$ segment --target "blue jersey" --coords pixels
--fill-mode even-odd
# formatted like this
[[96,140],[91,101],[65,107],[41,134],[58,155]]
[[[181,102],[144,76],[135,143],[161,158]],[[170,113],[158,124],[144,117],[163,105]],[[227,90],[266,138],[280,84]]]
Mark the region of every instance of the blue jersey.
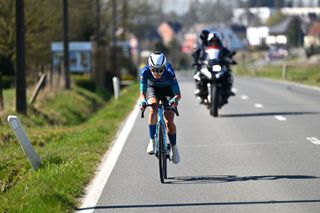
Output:
[[149,65],[147,65],[141,69],[140,89],[140,92],[145,94],[147,91],[147,87],[150,86],[162,87],[167,86],[171,86],[172,90],[174,94],[180,94],[180,90],[179,85],[176,78],[175,73],[171,65],[172,64],[167,63],[164,71],[160,79],[155,79],[152,74]]

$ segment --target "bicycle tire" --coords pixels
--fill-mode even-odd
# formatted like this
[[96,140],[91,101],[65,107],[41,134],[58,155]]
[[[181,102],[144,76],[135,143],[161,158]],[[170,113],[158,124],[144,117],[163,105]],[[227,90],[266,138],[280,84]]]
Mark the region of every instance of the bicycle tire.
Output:
[[164,130],[162,125],[160,124],[158,127],[158,135],[159,155],[159,169],[160,179],[161,183],[164,183],[165,178],[167,178],[167,160],[166,151],[164,145]]

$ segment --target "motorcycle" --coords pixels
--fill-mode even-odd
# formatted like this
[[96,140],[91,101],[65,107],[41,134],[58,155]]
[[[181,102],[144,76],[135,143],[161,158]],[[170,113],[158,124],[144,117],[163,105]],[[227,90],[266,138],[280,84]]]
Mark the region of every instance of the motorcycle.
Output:
[[232,51],[228,57],[220,58],[220,49],[206,49],[207,54],[207,58],[203,62],[202,67],[198,70],[194,76],[196,83],[198,83],[199,87],[198,91],[195,91],[204,104],[206,104],[212,116],[217,117],[219,109],[221,109],[224,105],[228,103],[228,98],[230,97],[232,84],[233,84],[233,78],[230,72],[231,72],[230,65],[237,63],[231,58],[236,54]]

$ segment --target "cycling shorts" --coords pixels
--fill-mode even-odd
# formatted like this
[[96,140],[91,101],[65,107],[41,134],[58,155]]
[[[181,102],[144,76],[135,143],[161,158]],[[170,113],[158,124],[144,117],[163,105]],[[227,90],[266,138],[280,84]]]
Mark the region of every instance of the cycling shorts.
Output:
[[174,96],[174,94],[170,85],[167,86],[162,87],[152,86],[148,86],[147,91],[147,95],[148,99],[152,98],[154,97],[158,99],[163,98],[170,97],[171,100]]

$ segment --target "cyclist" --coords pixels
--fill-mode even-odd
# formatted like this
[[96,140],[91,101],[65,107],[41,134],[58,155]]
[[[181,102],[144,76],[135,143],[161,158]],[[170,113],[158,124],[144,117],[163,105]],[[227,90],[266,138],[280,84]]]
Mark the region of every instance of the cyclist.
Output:
[[[168,63],[166,58],[164,54],[160,52],[156,51],[149,56],[148,61],[148,65],[142,68],[141,72],[140,87],[140,109],[143,110],[146,106],[147,102],[152,105],[150,109],[149,117],[148,121],[149,127],[149,133],[150,139],[147,148],[147,154],[154,154],[155,144],[155,137],[157,118],[157,104],[159,97],[170,97],[169,104],[174,107],[177,107],[178,101],[180,100],[181,96],[179,85],[176,78],[175,73],[170,63]],[[174,123],[174,112],[170,110],[166,110],[164,114],[165,124],[166,122],[168,136],[171,147],[172,153],[172,162],[176,164],[180,162],[180,158],[176,141],[176,127]]]

